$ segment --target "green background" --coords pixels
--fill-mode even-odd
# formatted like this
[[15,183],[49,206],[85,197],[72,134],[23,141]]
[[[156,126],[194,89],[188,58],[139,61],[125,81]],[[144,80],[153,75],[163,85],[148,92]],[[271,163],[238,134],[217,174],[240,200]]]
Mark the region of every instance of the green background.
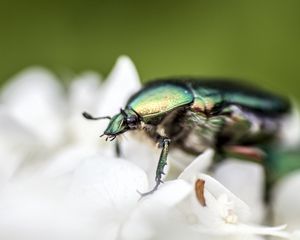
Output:
[[60,76],[64,76],[88,69],[95,70],[107,75],[119,55],[126,54],[133,59],[143,80],[163,76],[186,75],[200,75],[235,77],[247,79],[257,83],[264,87],[286,95],[291,95],[300,99],[299,83],[300,75],[300,0],[266,1],[137,1],[85,1],[81,0],[65,1],[37,1],[33,0],[21,1],[1,1],[0,14],[0,79],[2,83],[11,76],[27,66],[38,65],[48,67]]

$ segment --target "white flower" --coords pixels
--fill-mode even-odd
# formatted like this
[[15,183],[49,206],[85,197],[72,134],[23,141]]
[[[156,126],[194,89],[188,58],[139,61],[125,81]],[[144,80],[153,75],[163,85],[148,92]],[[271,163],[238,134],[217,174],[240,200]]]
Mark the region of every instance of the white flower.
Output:
[[[146,175],[142,170],[130,163],[121,159],[95,157],[87,159],[77,166],[73,173],[54,178],[50,178],[46,176],[37,175],[30,178],[29,176],[16,178],[2,189],[0,196],[0,239],[40,239],[40,235],[45,239],[115,239],[120,225],[126,218],[128,214],[137,203],[140,196],[137,194],[136,189],[143,191],[148,188]],[[67,179],[66,184],[61,184],[61,179]]]
[[[0,154],[6,154],[1,157],[7,166],[2,168],[8,172],[2,175],[8,175],[19,167],[30,167],[34,172],[39,165],[43,165],[50,157],[51,159],[50,165],[59,164],[62,168],[61,155],[67,155],[76,165],[74,158],[78,160],[85,156],[91,155],[100,151],[111,156],[114,152],[113,144],[109,144],[99,140],[99,137],[102,133],[107,123],[105,120],[101,122],[88,121],[81,116],[82,111],[89,111],[96,114],[100,105],[104,108],[119,109],[125,102],[125,98],[141,87],[140,83],[134,66],[127,57],[120,57],[110,77],[112,83],[118,81],[119,87],[114,84],[115,89],[115,93],[105,96],[106,91],[113,92],[112,86],[106,82],[101,85],[99,75],[92,72],[86,72],[74,79],[67,91],[59,83],[52,74],[41,68],[30,68],[25,70],[9,81],[9,82],[4,88],[0,96],[1,103],[0,107],[1,119],[3,123],[0,127],[1,134],[0,141],[4,143],[3,150]],[[26,159],[26,154],[23,154],[23,148],[30,153],[29,159]],[[39,152],[43,156],[32,156]],[[52,162],[54,155],[57,161]],[[14,158],[11,160],[5,161],[6,158]],[[16,152],[17,148],[21,152]],[[128,84],[129,88],[125,87]],[[9,150],[9,153],[4,153]],[[20,155],[17,159],[17,154]]]
[[23,126],[11,116],[6,113],[2,107],[0,113],[0,189],[6,183],[15,172],[18,167],[22,161],[26,160],[30,160],[36,156],[40,151],[37,150],[41,147],[41,145],[38,138],[30,131]]
[[290,239],[293,240],[299,240],[300,238],[300,230],[296,230],[298,231],[294,231],[292,234]]
[[[255,235],[265,235],[289,237],[281,228],[272,228],[257,226],[261,217],[255,217],[260,210],[253,214],[252,207],[261,205],[261,185],[261,173],[259,169],[249,170],[252,166],[233,168],[231,162],[221,165],[215,173],[216,177],[226,184],[228,188],[237,192],[238,197],[213,178],[202,173],[211,165],[213,150],[208,150],[191,162],[176,151],[169,158],[169,169],[168,180],[153,194],[142,199],[136,190],[143,192],[152,188],[159,150],[127,134],[121,143],[122,155],[120,159],[115,156],[113,143],[108,143],[98,138],[106,126],[108,121],[88,121],[80,115],[84,110],[100,116],[115,114],[123,107],[128,97],[140,87],[138,75],[130,59],[126,57],[120,57],[108,78],[102,85],[100,76],[93,72],[86,72],[76,77],[65,90],[52,74],[42,68],[32,68],[24,71],[11,80],[4,88],[0,96],[1,101],[0,114],[0,239],[13,240],[18,239],[33,240],[42,238],[47,240],[116,239],[120,240],[149,239],[260,239]],[[256,176],[246,195],[240,186],[248,186],[250,178],[239,178],[240,185],[233,184],[232,177],[238,177],[237,170]],[[178,178],[176,169],[185,169]],[[227,171],[234,174],[220,174]]]
[[195,190],[190,196],[188,200],[182,204],[184,214],[189,213],[187,216],[187,221],[191,223],[198,232],[205,233],[223,237],[227,235],[230,237],[240,237],[245,235],[252,236],[256,234],[262,234],[286,237],[289,236],[285,233],[281,232],[282,228],[270,228],[254,225],[249,223],[251,219],[251,211],[248,205],[237,197],[222,185],[210,176],[200,173],[194,170],[201,168],[206,158],[211,158],[213,153],[212,150],[208,150],[193,161],[190,166],[185,169],[179,177],[191,183]]
[[[123,225],[119,235],[119,239],[181,239],[185,238],[192,239],[246,239],[257,239],[254,235],[272,235],[286,238],[290,235],[282,231],[284,227],[269,228],[246,223],[250,215],[250,210],[248,206],[218,182],[209,176],[198,172],[203,166],[203,162],[205,162],[212,157],[213,152],[208,150],[194,161],[181,175],[178,180],[169,181],[154,194],[142,200]],[[200,182],[200,188],[194,185]]]
[[9,81],[9,83],[3,90],[1,94],[1,100],[2,106],[7,113],[32,132],[47,146],[54,146],[63,141],[63,136],[64,120],[67,114],[66,110],[67,110],[63,96],[63,89],[52,74],[40,68],[31,68],[22,72]]
[[264,203],[264,180],[265,182],[263,166],[255,163],[242,161],[235,159],[229,159],[219,165],[213,175],[216,179],[226,186],[230,191],[235,193],[235,195],[244,201],[251,208],[252,212],[250,221],[256,223],[260,223],[264,221],[266,213],[266,207]]
[[[239,221],[247,221],[249,217],[250,211],[248,206],[215,180],[207,175],[201,174],[198,172],[191,172],[196,168],[197,164],[206,158],[212,158],[213,152],[214,151],[208,150],[199,157],[191,164],[192,166],[183,171],[183,172],[178,178],[185,179],[193,185],[195,185],[195,191],[187,205],[191,210],[191,214],[190,218],[196,223],[199,223],[213,229],[222,227],[228,224],[235,224]],[[200,183],[200,187],[196,186]],[[210,218],[209,222],[206,218]],[[199,195],[199,194],[201,195],[201,200]]]
[[292,110],[292,114],[286,117],[285,121],[282,122],[282,125],[281,130],[279,135],[280,137],[281,147],[287,149],[287,150],[292,149],[299,149],[300,145],[300,118],[299,105],[294,101],[292,105],[293,105]]
[[283,224],[283,223],[287,224],[288,229],[295,231],[296,230],[300,230],[300,210],[299,206],[300,198],[299,192],[300,186],[300,171],[296,171],[292,174],[291,174],[278,183],[275,189],[273,197],[274,201],[274,215],[276,224]]
[[[1,93],[1,114],[0,139],[1,143],[0,154],[1,159],[0,190],[1,197],[0,204],[0,233],[1,239],[19,239],[21,235],[23,239],[36,239],[43,233],[49,239],[97,239],[93,235],[102,236],[105,232],[98,229],[106,230],[104,225],[97,222],[101,216],[92,217],[87,210],[94,209],[91,202],[84,198],[84,194],[78,195],[81,186],[85,184],[82,178],[84,175],[88,180],[89,174],[81,174],[79,170],[86,171],[85,162],[98,162],[88,171],[105,169],[110,177],[105,180],[95,178],[95,182],[106,184],[106,188],[111,190],[110,179],[116,180],[115,173],[120,176],[118,184],[120,188],[129,192],[135,201],[131,199],[131,203],[136,203],[138,198],[137,189],[144,191],[148,188],[146,174],[129,162],[115,160],[113,144],[108,144],[98,139],[99,135],[103,132],[106,122],[95,122],[84,119],[81,114],[84,111],[96,112],[100,105],[117,109],[124,104],[125,98],[141,87],[134,65],[127,57],[120,57],[109,81],[115,84],[117,94],[104,96],[104,92],[113,91],[112,86],[107,82],[101,86],[99,75],[92,72],[87,72],[76,78],[66,92],[52,74],[41,68],[32,68],[24,71],[11,80]],[[113,203],[116,199],[110,197],[103,191],[99,196],[102,204],[105,195]],[[125,183],[136,177],[135,172],[138,176],[137,185]],[[103,168],[104,163],[113,164]],[[91,221],[97,225],[86,224]],[[127,199],[121,199],[125,205]],[[94,190],[89,188],[89,195]],[[125,154],[130,157],[136,154]],[[124,94],[123,100],[119,98]],[[130,210],[126,205],[125,210]],[[99,177],[103,177],[102,171]],[[123,187],[128,186],[130,190]]]

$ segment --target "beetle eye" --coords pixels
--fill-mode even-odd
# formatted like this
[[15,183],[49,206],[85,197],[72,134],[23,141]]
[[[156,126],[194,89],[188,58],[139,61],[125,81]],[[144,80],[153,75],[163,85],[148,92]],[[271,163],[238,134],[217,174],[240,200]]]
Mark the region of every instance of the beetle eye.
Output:
[[130,128],[134,128],[135,127],[138,120],[137,116],[133,115],[132,116],[128,116],[126,120],[127,123]]

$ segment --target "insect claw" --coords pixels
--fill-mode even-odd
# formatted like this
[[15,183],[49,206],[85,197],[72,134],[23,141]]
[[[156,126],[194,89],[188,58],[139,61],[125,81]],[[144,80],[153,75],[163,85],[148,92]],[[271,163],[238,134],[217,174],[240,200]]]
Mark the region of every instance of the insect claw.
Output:
[[138,190],[135,191],[140,195],[141,195],[142,198],[143,193]]
[[153,190],[144,193],[140,192],[141,191],[136,190],[137,192],[140,196],[141,197],[140,200],[144,197],[152,194],[157,190],[155,189],[151,189]]
[[104,133],[99,136],[102,137],[105,135],[105,134]]
[[138,200],[140,200],[144,197],[151,194],[150,192],[143,193],[138,190],[135,191],[140,195],[140,199]]

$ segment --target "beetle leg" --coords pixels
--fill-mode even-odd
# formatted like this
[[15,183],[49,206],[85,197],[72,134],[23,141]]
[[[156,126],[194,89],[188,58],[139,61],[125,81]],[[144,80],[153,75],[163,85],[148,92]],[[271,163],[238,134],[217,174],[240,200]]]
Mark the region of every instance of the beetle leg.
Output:
[[262,163],[264,159],[266,156],[264,151],[259,148],[255,147],[247,146],[241,146],[235,145],[233,146],[225,146],[223,149],[227,157],[228,156],[239,157],[246,160],[251,161],[258,163]]
[[117,157],[120,157],[121,156],[121,152],[120,141],[119,143],[118,138],[115,143],[115,153]]
[[166,138],[161,138],[159,142],[159,146],[163,147],[162,148],[158,164],[156,171],[156,175],[155,180],[156,183],[153,189],[148,192],[139,194],[143,197],[153,193],[157,190],[160,184],[164,182],[161,180],[162,176],[162,175],[166,174],[163,171],[165,166],[167,165],[167,156],[169,151],[170,139]]
[[165,166],[167,165],[167,157],[169,150],[170,139],[166,138],[161,139],[162,149],[160,157],[157,168],[156,173],[156,177],[155,179],[159,186],[159,183],[161,183],[161,176],[165,174],[163,171]]

